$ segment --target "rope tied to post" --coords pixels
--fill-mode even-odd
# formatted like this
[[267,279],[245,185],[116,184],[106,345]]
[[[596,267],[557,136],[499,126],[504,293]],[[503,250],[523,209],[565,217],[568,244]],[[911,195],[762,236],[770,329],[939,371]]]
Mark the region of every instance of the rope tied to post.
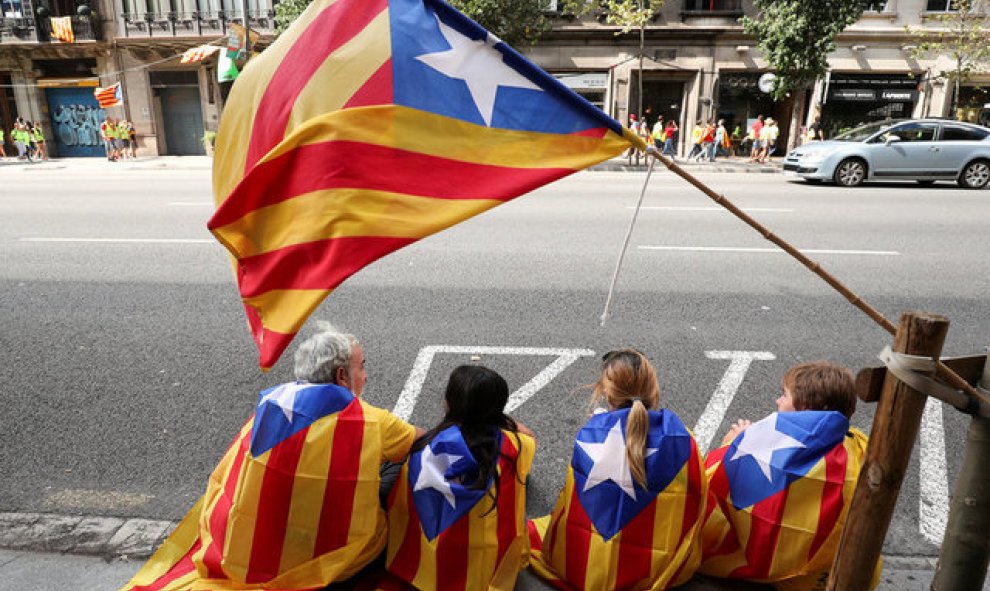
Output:
[[931,357],[913,355],[892,351],[890,346],[886,346],[880,353],[878,357],[892,374],[910,387],[918,392],[937,399],[954,407],[961,412],[974,416],[990,417],[990,407],[984,399],[971,396],[962,390],[954,388],[931,377],[935,375],[939,364],[938,360]]

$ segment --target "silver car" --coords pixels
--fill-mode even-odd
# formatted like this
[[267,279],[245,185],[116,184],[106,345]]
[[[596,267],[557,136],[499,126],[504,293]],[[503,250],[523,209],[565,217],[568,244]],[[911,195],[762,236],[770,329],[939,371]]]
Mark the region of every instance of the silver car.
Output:
[[901,120],[890,120],[869,124],[844,133],[829,141],[811,142],[791,151],[785,158],[783,167],[785,174],[795,175],[811,182],[830,180],[842,186],[852,187],[869,180],[913,180],[926,185],[940,180],[955,181],[964,188],[983,189],[990,181],[990,128],[956,121],[933,119]]

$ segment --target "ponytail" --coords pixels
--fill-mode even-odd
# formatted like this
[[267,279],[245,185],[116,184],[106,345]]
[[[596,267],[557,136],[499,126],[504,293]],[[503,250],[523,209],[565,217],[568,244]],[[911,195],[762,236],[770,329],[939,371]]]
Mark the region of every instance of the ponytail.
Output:
[[642,488],[647,489],[647,479],[644,454],[649,423],[648,411],[642,401],[638,398],[633,398],[626,423],[626,456],[632,477]]

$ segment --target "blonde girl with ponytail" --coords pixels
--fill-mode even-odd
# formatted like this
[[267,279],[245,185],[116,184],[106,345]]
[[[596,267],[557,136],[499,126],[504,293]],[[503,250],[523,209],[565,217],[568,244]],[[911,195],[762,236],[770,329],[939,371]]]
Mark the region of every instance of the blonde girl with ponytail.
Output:
[[707,495],[707,482],[696,443],[688,430],[674,412],[660,408],[660,388],[655,368],[643,353],[632,349],[621,349],[604,354],[598,379],[592,386],[591,407],[605,406],[592,416],[577,434],[565,484],[551,515],[530,522],[531,565],[535,573],[558,588],[598,590],[626,589],[663,590],[689,581],[701,559],[701,528]]

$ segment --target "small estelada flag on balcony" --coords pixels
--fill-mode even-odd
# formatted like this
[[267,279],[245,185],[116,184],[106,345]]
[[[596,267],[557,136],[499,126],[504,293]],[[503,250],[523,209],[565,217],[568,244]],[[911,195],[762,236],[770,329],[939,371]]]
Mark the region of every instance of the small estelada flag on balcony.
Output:
[[202,45],[186,50],[183,54],[180,61],[183,64],[195,63],[200,62],[209,57],[218,51],[221,47],[214,45]]
[[119,82],[105,88],[98,88],[94,91],[94,95],[99,103],[99,107],[104,109],[111,107],[123,105],[121,86]]
[[65,16],[63,17],[51,17],[51,37],[60,41],[68,43],[75,43],[75,38],[72,26],[71,16]]

